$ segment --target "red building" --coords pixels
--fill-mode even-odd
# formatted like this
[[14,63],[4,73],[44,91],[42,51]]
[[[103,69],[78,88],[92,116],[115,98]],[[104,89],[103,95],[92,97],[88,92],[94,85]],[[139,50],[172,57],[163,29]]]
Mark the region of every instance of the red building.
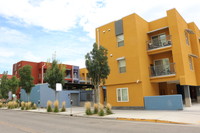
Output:
[[[10,79],[14,76],[12,75],[7,75],[7,78]],[[0,80],[2,78],[3,74],[0,74]]]
[[[44,83],[43,78],[44,80],[45,71],[46,73],[47,67],[46,62],[42,62],[36,63],[38,62],[23,61],[21,61],[15,64],[13,64],[13,75],[17,76],[19,79],[19,72],[18,70],[23,67],[23,66],[28,65],[32,66],[32,75],[34,79],[34,84],[39,84]],[[80,67],[76,66],[65,64],[66,66],[66,71],[65,82],[68,83],[78,83],[79,81],[79,68]]]
[[[15,64],[13,64],[13,75],[14,75],[19,78],[19,69],[26,65],[30,65],[32,67],[31,72],[32,70],[32,75],[34,79],[34,84],[40,84],[44,83],[44,76],[46,72],[47,68],[46,62],[42,62],[36,63],[38,62],[23,61],[21,61]],[[68,83],[79,83],[79,67],[77,66],[70,65],[64,64],[66,65],[66,69],[65,82]],[[20,97],[20,89],[18,89],[16,93],[18,98]]]

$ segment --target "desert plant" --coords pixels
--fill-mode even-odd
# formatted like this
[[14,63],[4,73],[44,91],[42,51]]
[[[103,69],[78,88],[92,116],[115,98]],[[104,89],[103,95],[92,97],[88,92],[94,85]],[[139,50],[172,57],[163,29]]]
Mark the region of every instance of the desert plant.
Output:
[[86,110],[85,111],[86,115],[92,115],[91,108],[91,103],[90,102],[86,102],[85,104],[85,108]]
[[101,104],[99,104],[99,110],[98,115],[100,116],[104,116],[105,115],[104,110],[104,106]]
[[4,107],[3,106],[3,103],[0,102],[0,108]]
[[13,104],[14,108],[18,108],[18,103],[15,101],[13,101]]
[[98,104],[94,104],[94,107],[93,114],[97,114],[99,110]]
[[112,111],[112,105],[108,103],[107,102],[106,109],[106,114],[109,114],[107,115],[112,114],[113,114]]
[[25,108],[26,110],[30,110],[31,108],[31,102],[26,102],[25,104]]
[[14,103],[14,101],[9,101],[7,105],[8,105],[8,109],[14,109],[15,108]]
[[49,99],[49,101],[47,101],[47,112],[52,112],[52,103]]
[[59,101],[57,100],[55,101],[54,102],[54,112],[57,112],[55,113],[59,112]]
[[21,103],[21,110],[24,110],[25,108],[25,102],[23,100]]
[[66,105],[65,107],[66,103],[67,102],[63,101],[62,104],[61,112],[65,112],[66,110]]
[[32,109],[35,109],[33,110],[37,109],[37,105],[35,103],[32,105]]

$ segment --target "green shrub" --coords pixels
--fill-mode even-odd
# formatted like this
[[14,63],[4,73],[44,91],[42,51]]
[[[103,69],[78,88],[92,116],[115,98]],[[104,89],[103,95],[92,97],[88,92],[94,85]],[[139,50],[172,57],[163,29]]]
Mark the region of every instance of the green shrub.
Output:
[[67,102],[63,101],[62,104],[61,112],[65,112],[66,110],[66,105],[65,107],[66,103]]
[[112,105],[108,103],[107,102],[106,110],[106,114],[109,114],[107,115],[112,114],[113,114],[112,111]]
[[21,110],[24,110],[25,108],[25,102],[22,101],[21,104]]
[[35,109],[33,110],[37,109],[37,105],[35,103],[32,105],[32,109]]
[[53,102],[49,101],[47,103],[47,112],[52,112],[52,103]]
[[91,103],[90,102],[86,102],[85,104],[85,108],[86,110],[85,111],[86,115],[92,115],[91,107]]
[[93,114],[98,114],[99,109],[98,104],[94,104],[94,107]]
[[31,102],[26,102],[25,104],[25,108],[26,110],[30,110],[31,108]]
[[104,110],[104,106],[101,104],[99,104],[99,110],[98,115],[100,116],[104,116],[105,115]]
[[54,100],[54,112],[57,112],[55,113],[59,112],[59,103],[57,99],[55,102]]
[[0,108],[4,107],[3,106],[3,103],[0,102]]

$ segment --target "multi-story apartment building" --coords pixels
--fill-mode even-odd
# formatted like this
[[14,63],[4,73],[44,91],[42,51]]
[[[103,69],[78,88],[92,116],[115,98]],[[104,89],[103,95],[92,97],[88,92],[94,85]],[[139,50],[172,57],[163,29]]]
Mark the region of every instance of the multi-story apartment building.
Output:
[[91,84],[91,81],[89,77],[88,76],[88,70],[85,68],[81,68],[80,71],[80,76],[79,74],[80,78],[79,82],[85,84]]
[[[40,63],[34,62],[25,61],[21,61],[15,64],[13,64],[13,75],[16,75],[18,78],[19,76],[18,70],[24,66],[26,65],[30,65],[32,68],[32,75],[34,79],[34,84],[37,84],[44,83],[44,76],[47,69],[47,63],[45,62],[38,62]],[[66,66],[66,71],[65,82],[68,83],[78,83],[79,81],[79,67],[77,66],[69,65],[65,64]]]
[[[14,75],[19,78],[19,74],[18,70],[24,66],[26,65],[30,65],[32,67],[31,72],[32,70],[32,75],[34,79],[34,84],[40,84],[45,83],[44,78],[45,73],[47,69],[47,64],[46,62],[42,62],[36,63],[38,62],[23,61],[21,61],[15,64],[13,64],[13,75]],[[71,88],[76,87],[74,84],[78,84],[79,82],[79,67],[77,66],[69,65],[65,64],[66,66],[66,71],[65,82],[68,83],[66,86],[67,87],[71,89]],[[20,95],[20,89],[18,89],[16,93],[16,94],[19,99]]]
[[182,94],[183,96],[183,100],[186,106],[191,106],[191,102],[200,102],[200,89],[199,91],[200,82],[200,31],[194,22],[187,23],[177,11],[176,9],[167,10],[167,14],[165,17],[149,22],[145,20],[135,13],[122,18],[122,19],[115,21],[99,27],[96,30],[96,42],[108,49],[108,61],[111,71],[105,85],[107,96],[107,102],[112,104],[115,107],[144,107],[144,97],[147,96]]

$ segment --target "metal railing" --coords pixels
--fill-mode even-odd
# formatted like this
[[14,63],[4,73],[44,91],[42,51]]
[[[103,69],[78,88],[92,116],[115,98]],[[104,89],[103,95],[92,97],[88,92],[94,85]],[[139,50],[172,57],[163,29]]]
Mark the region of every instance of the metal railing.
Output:
[[171,46],[172,44],[171,39],[171,35],[167,35],[165,39],[165,41],[161,41],[160,39],[156,40],[148,40],[147,43],[147,49],[150,50],[164,47]]
[[149,67],[150,73],[150,77],[162,76],[175,74],[175,66],[174,68],[175,64],[176,63],[170,63],[172,64],[162,65],[151,66]]

